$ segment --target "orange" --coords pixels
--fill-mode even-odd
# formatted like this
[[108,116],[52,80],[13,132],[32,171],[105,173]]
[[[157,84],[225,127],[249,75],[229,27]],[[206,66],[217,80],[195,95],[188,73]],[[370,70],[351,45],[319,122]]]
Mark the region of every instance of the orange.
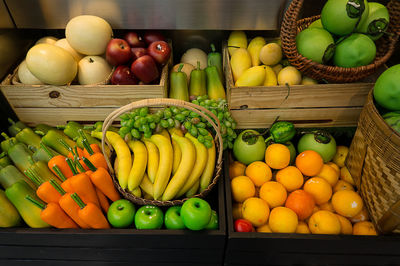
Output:
[[243,218],[251,222],[253,226],[258,227],[267,223],[270,211],[268,204],[262,199],[254,197],[253,197],[246,199],[243,204],[242,209]]
[[266,182],[271,180],[272,176],[272,172],[269,166],[265,163],[261,161],[254,161],[256,162],[252,162],[250,165],[249,164],[245,170],[245,175],[249,177],[257,187],[259,187]]
[[353,226],[353,235],[377,235],[377,231],[376,231],[374,226],[372,223],[372,222],[367,221],[363,221],[361,222],[355,223]]
[[258,232],[267,233],[272,233],[272,232],[268,224],[265,224],[261,226],[256,228],[257,233]]
[[242,205],[244,204],[240,203],[233,203],[232,207],[232,211],[233,219],[235,220],[239,219],[243,217],[242,214]]
[[354,191],[354,187],[349,183],[343,180],[338,180],[338,181],[334,187],[333,188],[333,192],[336,192],[342,190],[349,190]]
[[267,147],[267,148],[265,152],[265,161],[268,165],[270,167],[274,169],[282,169],[288,166],[290,161],[290,151],[288,147],[282,144],[272,144]]
[[316,152],[311,150],[306,150],[299,154],[296,158],[295,164],[298,169],[306,176],[314,176],[318,174],[321,170],[323,166],[323,160],[319,153]]
[[330,166],[326,164],[325,163],[322,167],[321,171],[315,176],[320,177],[326,180],[332,187],[335,186],[338,181],[339,177],[339,173],[333,168]]
[[[318,206],[316,204],[315,206],[312,213],[313,214],[320,210]],[[308,223],[309,219],[312,215],[311,216],[304,220],[308,225]]]
[[273,209],[272,209],[270,214],[269,221],[269,226],[272,231],[272,232],[279,233],[293,233],[296,231],[298,223],[298,218],[295,212],[288,208],[284,207],[277,207]]
[[345,217],[352,217],[356,215],[362,210],[363,206],[363,202],[361,198],[356,192],[348,190],[340,190],[342,191],[335,192],[332,197],[332,204],[336,212],[341,215]]
[[338,165],[333,162],[327,162],[326,164],[330,166],[334,169],[335,169],[335,170],[338,174],[339,176],[340,174],[340,169]]
[[309,193],[305,191],[300,189],[301,190],[296,190],[290,193],[286,201],[285,206],[285,207],[289,208],[294,211],[297,215],[299,220],[303,220],[311,216],[315,206],[315,202],[313,196]]
[[299,221],[297,226],[296,231],[295,233],[302,234],[309,234],[311,233],[309,229],[307,224],[303,221]]
[[230,164],[229,169],[229,175],[230,179],[233,179],[234,177],[246,175],[245,174],[246,165],[238,161],[234,161]]
[[362,209],[359,213],[354,216],[350,218],[349,218],[352,223],[356,223],[358,222],[365,221],[369,220],[369,217],[368,212],[364,205]]
[[255,187],[253,183],[249,177],[245,176],[239,176],[232,179],[231,182],[232,195],[233,199],[237,202],[242,202],[246,200],[246,199],[254,196],[255,194]]
[[329,202],[324,203],[320,205],[319,204],[319,209],[321,210],[325,210],[333,212],[335,212],[335,211],[331,202],[332,201],[327,201]]
[[266,201],[270,207],[270,208],[274,208],[278,206],[282,206],[285,202],[287,197],[287,192],[283,185],[275,181],[271,181],[264,183],[261,187],[259,194],[260,198]]
[[318,177],[314,177],[309,179],[305,182],[303,189],[313,195],[313,196],[315,200],[316,204],[320,205],[329,201],[332,195],[332,188],[326,180]]
[[351,235],[353,230],[353,227],[350,221],[346,218],[338,214],[335,214],[336,216],[339,220],[341,227],[341,234],[344,234]]
[[298,169],[294,166],[289,166],[285,168],[280,170],[276,173],[276,180],[284,186],[288,192],[290,192],[300,188],[303,184],[304,180],[303,176],[299,169]]
[[335,214],[331,212],[324,210],[320,210],[313,214],[310,218],[308,223],[310,231],[314,234],[340,234],[341,230],[341,225],[339,220]]

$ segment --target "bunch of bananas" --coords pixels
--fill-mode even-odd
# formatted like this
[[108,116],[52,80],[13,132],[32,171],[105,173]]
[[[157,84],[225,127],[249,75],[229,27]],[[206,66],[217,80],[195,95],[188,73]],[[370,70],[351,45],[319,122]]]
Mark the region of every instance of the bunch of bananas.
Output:
[[185,133],[179,128],[163,129],[160,133],[153,134],[148,138],[142,135],[141,139],[134,139],[128,140],[127,145],[132,152],[131,157],[131,165],[129,174],[125,182],[122,182],[118,175],[122,172],[118,170],[121,162],[117,155],[114,166],[117,177],[122,188],[127,189],[135,196],[151,199],[166,201],[183,197],[190,197],[206,189],[210,183],[212,179],[214,171],[216,158],[216,149],[215,144],[210,133],[208,133],[211,138],[211,146],[208,148],[189,133]]

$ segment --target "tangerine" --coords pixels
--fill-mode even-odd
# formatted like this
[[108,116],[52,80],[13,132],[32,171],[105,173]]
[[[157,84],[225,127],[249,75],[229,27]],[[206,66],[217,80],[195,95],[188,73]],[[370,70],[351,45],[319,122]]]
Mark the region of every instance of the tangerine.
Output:
[[270,207],[270,208],[274,208],[278,206],[282,206],[285,202],[287,197],[287,192],[284,186],[281,184],[275,181],[270,181],[265,183],[261,186],[261,188],[259,194],[260,198],[266,201]]
[[270,214],[269,221],[269,226],[272,231],[272,232],[279,233],[293,233],[296,231],[298,223],[298,218],[295,212],[288,208],[284,207],[277,207],[273,209],[272,209]]
[[313,212],[315,205],[315,201],[312,195],[309,193],[301,189],[294,191],[290,193],[286,201],[285,206],[285,207],[289,208],[294,211],[297,215],[299,220],[303,220],[309,217]]
[[243,202],[248,198],[253,197],[255,194],[255,187],[253,183],[249,177],[245,176],[239,176],[232,179],[231,182],[232,195],[233,199],[237,202]]
[[254,163],[253,161],[250,165],[249,164],[245,170],[245,175],[249,177],[257,187],[259,187],[266,182],[272,179],[272,172],[269,166],[265,163],[261,161],[255,161]]
[[310,218],[308,223],[310,231],[314,234],[339,234],[341,231],[341,225],[339,219],[334,213],[324,210],[320,210],[313,214]]
[[326,180],[332,187],[335,186],[338,181],[339,177],[339,173],[332,167],[327,164],[324,164],[322,167],[321,171],[315,176],[320,177]]
[[349,190],[354,191],[354,187],[349,183],[343,180],[338,180],[338,181],[334,187],[333,188],[333,192],[336,192],[342,190]]
[[245,174],[246,165],[238,161],[234,161],[230,164],[229,169],[229,175],[230,179],[233,179],[234,177],[246,175]]
[[273,169],[282,169],[288,166],[290,162],[290,151],[288,147],[282,144],[279,144],[275,143],[268,146],[265,152],[265,161],[268,165],[270,167]]
[[276,181],[282,184],[286,189],[289,192],[293,191],[300,188],[303,184],[304,180],[304,178],[300,170],[294,166],[289,166],[280,170],[276,173]]
[[303,189],[313,195],[313,196],[315,200],[316,204],[320,205],[329,201],[332,195],[332,188],[326,180],[322,178],[318,177],[314,177],[309,179],[305,182]]
[[341,225],[341,234],[345,234],[350,235],[352,234],[353,228],[352,223],[346,218],[338,214],[335,214],[337,218],[338,218]]
[[307,150],[302,152],[296,157],[295,166],[304,174],[302,175],[310,176],[314,176],[318,174],[321,170],[323,166],[323,160],[320,154],[312,150]]
[[242,209],[243,218],[251,222],[254,227],[258,227],[267,223],[270,212],[270,210],[268,204],[262,199],[254,197],[251,197],[247,199],[243,202]]
[[362,210],[363,206],[363,202],[361,197],[356,192],[349,190],[340,190],[342,191],[335,192],[332,197],[332,203],[333,207],[337,213],[345,217],[352,217],[356,215]]
[[377,232],[372,222],[366,221],[361,221],[363,222],[358,222],[353,225],[353,235],[377,235]]
[[296,231],[295,233],[302,234],[309,234],[311,233],[307,224],[303,221],[299,221],[297,226]]

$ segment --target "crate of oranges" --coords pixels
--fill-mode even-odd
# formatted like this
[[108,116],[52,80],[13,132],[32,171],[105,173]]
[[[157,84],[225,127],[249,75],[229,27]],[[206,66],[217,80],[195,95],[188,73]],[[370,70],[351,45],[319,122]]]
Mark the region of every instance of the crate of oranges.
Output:
[[[357,263],[371,264],[375,258],[378,265],[383,263],[377,259],[384,253],[397,253],[390,244],[400,240],[399,236],[384,236],[379,234],[370,220],[367,209],[355,186],[354,181],[345,165],[346,158],[354,129],[350,128],[328,128],[323,130],[305,129],[300,130],[286,122],[278,122],[271,127],[269,137],[263,135],[262,131],[244,130],[238,136],[231,153],[226,158],[225,180],[227,205],[228,239],[226,258],[227,263],[258,264],[268,262],[276,265],[296,263],[314,263],[322,258],[328,263],[342,265],[350,263],[349,256],[354,257],[356,252],[359,259]],[[282,131],[282,126],[293,133],[273,132],[277,128]],[[247,255],[253,257],[247,261],[241,261]],[[394,263],[389,256],[384,258],[390,263]]]

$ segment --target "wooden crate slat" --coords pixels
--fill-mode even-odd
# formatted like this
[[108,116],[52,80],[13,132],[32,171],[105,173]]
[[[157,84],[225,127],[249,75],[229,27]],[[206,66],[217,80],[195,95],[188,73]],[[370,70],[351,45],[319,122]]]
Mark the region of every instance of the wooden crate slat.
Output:
[[298,127],[336,127],[357,126],[357,121],[363,107],[354,107],[352,108],[313,108],[303,109],[299,108],[287,109],[258,109],[236,110],[231,110],[233,118],[238,122],[237,128],[243,129],[246,128],[265,128],[270,127],[278,115],[280,120],[291,121]]

